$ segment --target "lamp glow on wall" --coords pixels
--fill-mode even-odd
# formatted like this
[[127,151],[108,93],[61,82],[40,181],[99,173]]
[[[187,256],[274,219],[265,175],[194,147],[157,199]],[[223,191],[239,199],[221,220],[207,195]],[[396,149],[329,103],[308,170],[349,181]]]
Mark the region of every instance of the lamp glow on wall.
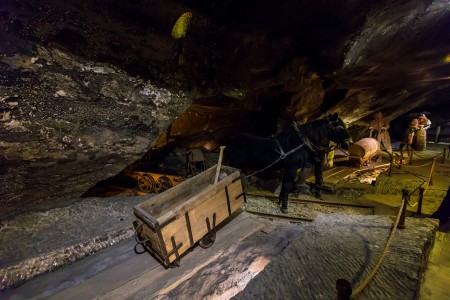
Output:
[[444,63],[450,63],[450,54],[446,56],[443,60]]
[[190,12],[185,12],[178,18],[174,25],[172,29],[171,36],[175,39],[179,39],[184,38],[190,26],[192,18],[192,13]]

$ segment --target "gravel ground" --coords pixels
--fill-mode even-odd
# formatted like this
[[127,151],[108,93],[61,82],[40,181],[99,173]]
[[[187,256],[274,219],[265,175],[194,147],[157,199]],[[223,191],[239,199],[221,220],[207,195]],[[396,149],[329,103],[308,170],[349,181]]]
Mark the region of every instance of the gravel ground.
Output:
[[[299,217],[304,218],[313,219],[320,213],[332,214],[335,213],[343,213],[363,215],[372,215],[373,210],[369,208],[352,207],[346,206],[329,205],[324,202],[323,204],[317,203],[312,203],[304,202],[300,203],[291,201],[289,204],[289,212],[287,216]],[[244,205],[244,210],[253,211],[270,214],[280,214],[280,207],[277,200],[275,199],[262,196],[247,196],[247,201]],[[300,199],[313,201],[317,201],[316,198],[309,196],[301,196]]]
[[57,208],[46,211],[26,213],[8,221],[3,221],[0,225],[0,270],[0,290],[8,287],[17,285],[36,276],[58,268],[66,264],[74,262],[122,240],[133,236],[132,223],[134,219],[132,207],[143,201],[144,197],[113,197],[109,198],[87,198],[66,207]]

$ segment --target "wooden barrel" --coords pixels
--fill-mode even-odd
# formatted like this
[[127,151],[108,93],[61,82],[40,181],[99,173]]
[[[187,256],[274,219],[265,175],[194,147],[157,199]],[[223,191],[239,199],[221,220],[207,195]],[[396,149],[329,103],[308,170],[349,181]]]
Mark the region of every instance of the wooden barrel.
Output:
[[417,151],[426,150],[426,136],[427,138],[426,130],[422,129],[420,129],[415,132],[416,138],[415,150]]
[[349,154],[352,156],[356,156],[365,159],[369,158],[369,157],[378,152],[380,148],[379,144],[377,140],[373,138],[364,138],[352,144],[349,150]]

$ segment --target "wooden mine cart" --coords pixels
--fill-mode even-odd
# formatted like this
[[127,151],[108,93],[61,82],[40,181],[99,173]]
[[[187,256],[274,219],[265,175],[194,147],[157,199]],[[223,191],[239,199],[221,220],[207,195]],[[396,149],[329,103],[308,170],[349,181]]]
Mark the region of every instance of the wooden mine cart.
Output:
[[245,199],[240,171],[226,166],[222,166],[220,180],[214,185],[216,165],[205,171],[182,182],[178,185],[139,204],[133,208],[136,219],[134,223],[137,245],[141,245],[152,254],[166,267],[178,265],[181,255],[197,243],[204,247],[209,247],[215,240],[215,227],[225,220],[234,212],[241,207]]

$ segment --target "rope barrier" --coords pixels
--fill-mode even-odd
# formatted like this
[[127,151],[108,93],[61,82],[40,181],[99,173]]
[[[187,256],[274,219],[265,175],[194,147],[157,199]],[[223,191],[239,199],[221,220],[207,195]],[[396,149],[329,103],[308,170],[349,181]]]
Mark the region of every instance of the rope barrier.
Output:
[[353,292],[351,296],[353,298],[355,297],[363,291],[373,278],[376,274],[380,267],[383,261],[392,242],[392,240],[396,231],[401,216],[405,205],[404,205],[407,198],[408,197],[403,197],[401,205],[397,216],[394,225],[391,230],[391,232],[388,239],[384,249],[380,257],[372,270],[363,282],[353,290]]
[[428,178],[427,176],[413,173],[406,170],[402,170],[403,172],[414,176],[422,180],[425,180],[422,178]]
[[[429,163],[424,164],[422,165],[402,165],[402,167],[407,168],[415,168],[422,167],[432,164],[431,162]],[[399,165],[398,163],[397,165]]]
[[410,196],[412,195],[408,195],[407,200],[407,204],[411,207],[416,207],[419,202],[418,200],[414,205],[411,205],[409,199],[410,201]]
[[422,156],[418,154],[417,155],[417,151],[414,151],[414,155],[420,158],[426,159],[427,157]]
[[420,189],[422,186],[426,181],[422,179],[424,181],[410,193],[409,192],[409,196],[410,196],[416,192],[414,191],[420,190]]
[[431,159],[436,158],[442,155],[441,154],[441,153],[435,155],[430,157],[422,156],[418,154],[417,155],[417,151],[414,151],[414,155],[424,159]]

